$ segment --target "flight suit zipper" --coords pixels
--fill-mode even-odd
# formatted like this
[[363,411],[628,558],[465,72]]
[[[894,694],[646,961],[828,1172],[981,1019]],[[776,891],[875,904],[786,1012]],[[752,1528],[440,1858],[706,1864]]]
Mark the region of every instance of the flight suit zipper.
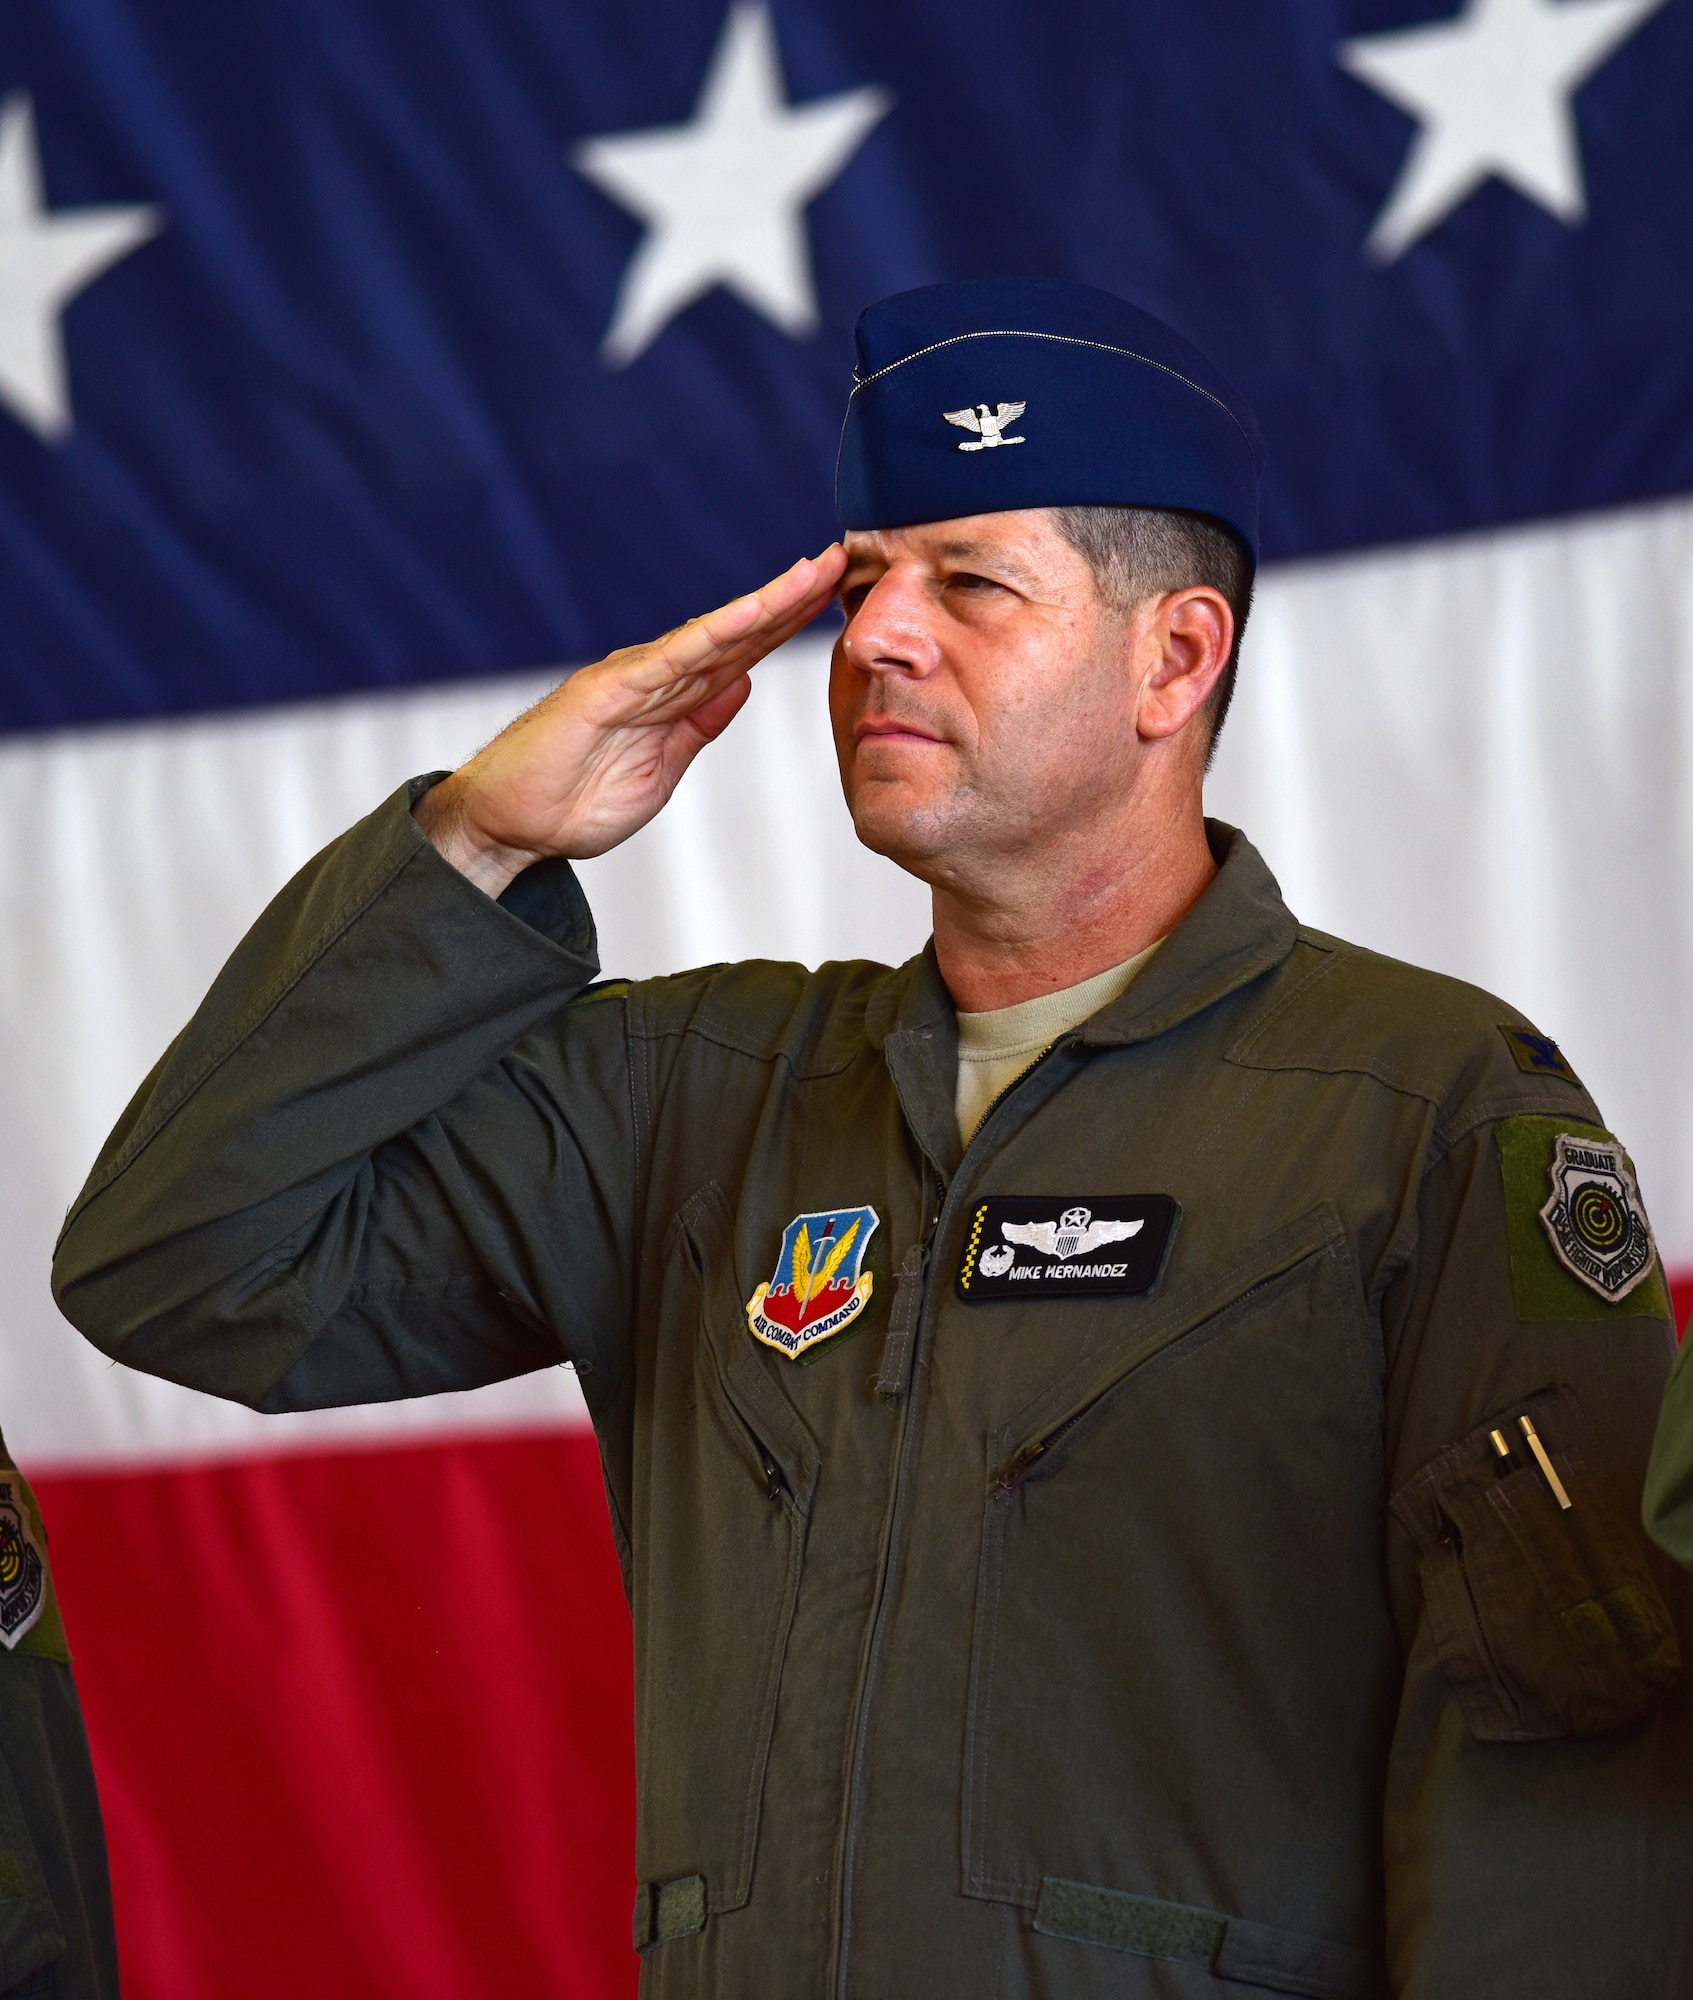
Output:
[[1000,1470],[994,1481],[997,1491],[1012,1492],[1018,1488],[1047,1454],[1084,1420],[1094,1406],[1091,1402],[1087,1407],[1073,1415],[1048,1434],[1021,1447]]
[[1072,1045],[1072,1036],[1050,1046],[993,1100],[979,1124],[950,1184],[931,1160],[936,1179],[935,1207],[924,1238],[922,1291],[907,1365],[910,1390],[900,1398],[899,1435],[896,1441],[894,1483],[878,1566],[875,1602],[852,1722],[838,1888],[834,1989],[837,2000],[847,2000],[850,1959],[852,1895],[856,1873],[856,1835],[861,1816],[864,1765],[874,1693],[878,1684],[895,1557],[903,1554],[907,1491],[920,1427],[914,1420],[918,1358],[932,1314],[931,1280],[935,1269],[934,1247],[954,1221],[961,1188],[968,1184],[967,1168],[983,1144],[999,1112],[1014,1093],[1061,1048]]

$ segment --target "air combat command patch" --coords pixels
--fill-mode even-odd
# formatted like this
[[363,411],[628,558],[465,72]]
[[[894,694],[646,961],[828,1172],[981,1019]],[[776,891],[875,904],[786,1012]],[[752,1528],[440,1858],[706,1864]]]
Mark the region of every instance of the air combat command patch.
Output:
[[861,1270],[865,1252],[880,1221],[873,1207],[863,1206],[846,1210],[809,1213],[794,1217],[784,1232],[774,1276],[767,1284],[760,1284],[745,1308],[754,1337],[793,1360],[841,1330],[861,1312],[871,1295],[874,1275]]
[[47,1600],[47,1573],[43,1555],[35,1540],[32,1524],[19,1496],[16,1478],[0,1478],[0,1642],[10,1651],[30,1632],[41,1616]]
[[1530,1322],[1599,1317],[1614,1311],[1668,1318],[1670,1306],[1650,1226],[1629,1158],[1615,1138],[1599,1127],[1543,1116],[1520,1116],[1502,1120],[1494,1130],[1504,1180],[1514,1301],[1519,1320]]

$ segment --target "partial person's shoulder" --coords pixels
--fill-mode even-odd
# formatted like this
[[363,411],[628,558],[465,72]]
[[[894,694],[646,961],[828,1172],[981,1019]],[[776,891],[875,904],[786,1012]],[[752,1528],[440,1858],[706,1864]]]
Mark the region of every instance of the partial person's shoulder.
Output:
[[899,977],[886,966],[868,961],[830,962],[814,970],[793,962],[751,960],[703,968],[631,984],[627,989],[630,1034],[649,1037],[691,1037],[761,1061],[784,1060],[797,1075],[823,1075],[848,1067],[870,1039],[866,1018],[877,996]]
[[1441,1110],[1444,1125],[1461,1115],[1465,1123],[1534,1110],[1597,1121],[1597,1109],[1558,1045],[1514,1005],[1474,985],[1302,927],[1265,1006],[1228,1054],[1230,1060],[1252,1068],[1296,1068],[1367,1074],[1395,1091],[1425,1099]]

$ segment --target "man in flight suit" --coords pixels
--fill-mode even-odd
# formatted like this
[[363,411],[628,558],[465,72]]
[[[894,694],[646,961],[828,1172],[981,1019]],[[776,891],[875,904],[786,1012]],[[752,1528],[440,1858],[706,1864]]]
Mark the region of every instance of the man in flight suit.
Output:
[[[454,775],[418,779],[311,863],[264,915],[123,1118],[65,1227],[55,1277],[64,1311],[112,1356],[268,1411],[452,1390],[571,1358],[595,1420],[635,1627],[640,1805],[635,1935],[648,1996],[1415,1996],[1415,2000],[1643,2000],[1689,1992],[1693,1794],[1681,1664],[1689,1588],[1638,1527],[1642,1470],[1672,1348],[1664,1283],[1630,1162],[1559,1051],[1505,1002],[1300,928],[1246,838],[1201,816],[1202,776],[1232,672],[1256,552],[1258,444],[1239,398],[1189,345],[1135,308],[1077,285],[984,283],[906,293],[865,313],[838,480],[845,543],[680,631],[582,670]],[[934,942],[907,967],[744,965],[598,985],[592,922],[569,865],[632,834],[746,699],[750,666],[840,596],[829,706],[858,836],[933,885]]]

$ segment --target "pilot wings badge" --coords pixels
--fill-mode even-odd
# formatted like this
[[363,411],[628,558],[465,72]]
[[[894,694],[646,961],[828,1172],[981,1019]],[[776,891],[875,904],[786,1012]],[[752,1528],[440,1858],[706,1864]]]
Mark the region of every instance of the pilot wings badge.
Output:
[[1148,1293],[1157,1282],[1180,1213],[1176,1203],[1168,1194],[1123,1197],[1063,1198],[994,1198],[980,1202],[973,1212],[955,1287],[964,1300]]
[[1007,1221],[1001,1225],[1001,1234],[1008,1243],[1029,1245],[1048,1258],[1068,1259],[1088,1254],[1108,1243],[1127,1239],[1139,1233],[1144,1226],[1144,1218],[1094,1221],[1091,1210],[1083,1205],[1067,1208],[1056,1222],[1019,1223]]
[[784,1232],[773,1279],[759,1285],[745,1308],[753,1336],[793,1360],[841,1330],[861,1312],[873,1292],[873,1273],[862,1271],[865,1252],[880,1221],[873,1207],[863,1206],[841,1211],[812,1212],[794,1217]]
[[1006,445],[1018,445],[1027,441],[1022,436],[1004,436],[1005,428],[1016,421],[1028,407],[1026,402],[1000,402],[994,410],[985,402],[974,407],[944,412],[943,417],[948,423],[978,434],[962,442],[956,447],[962,452],[974,452]]

